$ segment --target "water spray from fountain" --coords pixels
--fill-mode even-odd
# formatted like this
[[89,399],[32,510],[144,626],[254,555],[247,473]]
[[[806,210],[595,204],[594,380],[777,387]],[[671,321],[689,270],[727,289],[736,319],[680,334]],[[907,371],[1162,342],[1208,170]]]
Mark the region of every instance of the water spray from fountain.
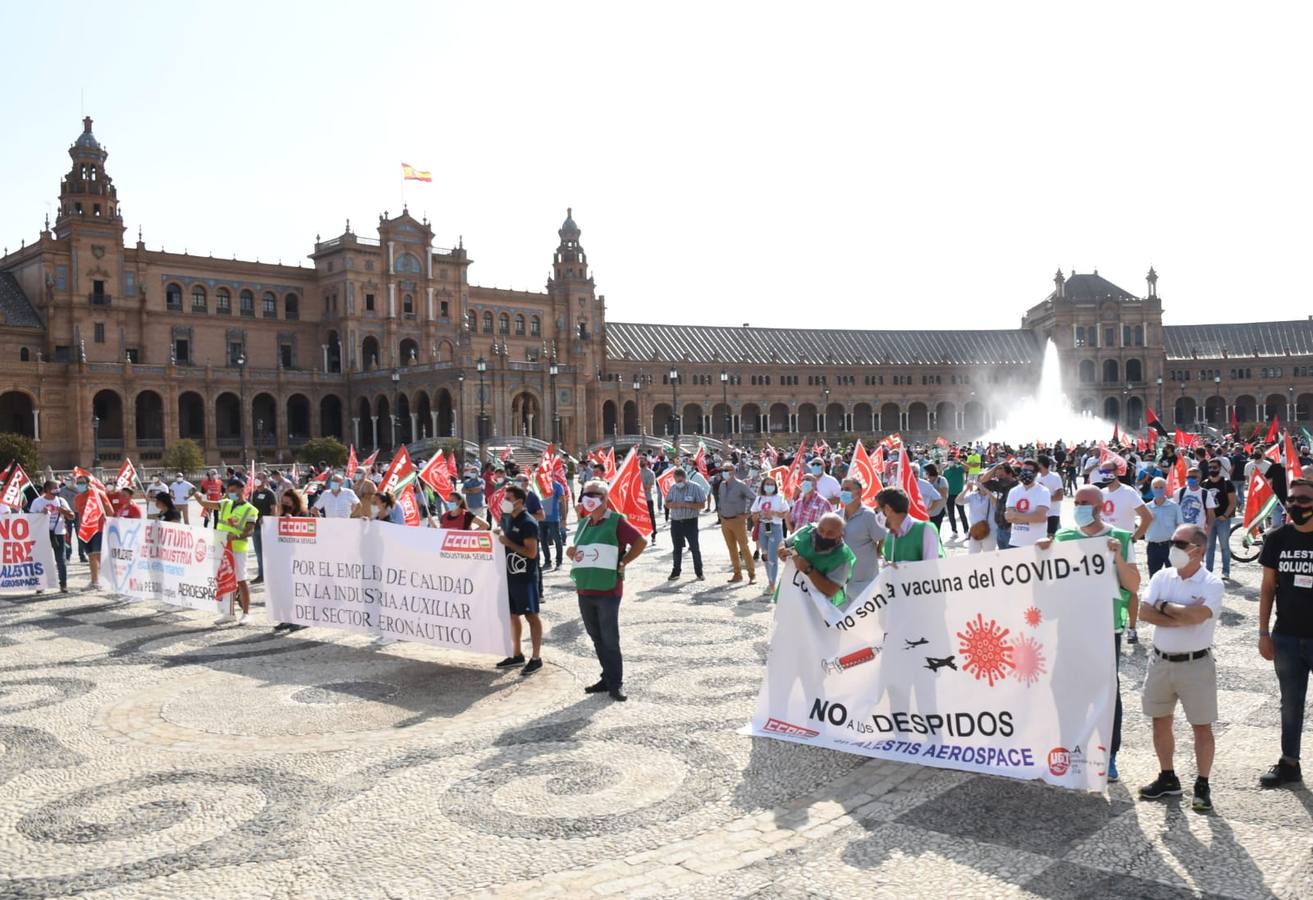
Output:
[[1010,403],[1010,410],[1004,418],[977,439],[986,443],[995,442],[1019,446],[1039,441],[1048,444],[1060,439],[1070,445],[1076,442],[1111,438],[1113,425],[1103,419],[1077,412],[1063,390],[1058,351],[1052,340],[1047,340],[1045,347],[1038,389],[1034,395],[1018,398]]

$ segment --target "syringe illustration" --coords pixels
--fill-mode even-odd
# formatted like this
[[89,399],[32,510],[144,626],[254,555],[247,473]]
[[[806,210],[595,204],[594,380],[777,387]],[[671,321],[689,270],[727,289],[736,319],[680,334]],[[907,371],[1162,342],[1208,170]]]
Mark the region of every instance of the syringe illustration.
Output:
[[871,661],[882,651],[882,647],[869,646],[847,654],[830,659],[823,659],[821,663],[823,671],[827,674],[838,674],[846,670]]

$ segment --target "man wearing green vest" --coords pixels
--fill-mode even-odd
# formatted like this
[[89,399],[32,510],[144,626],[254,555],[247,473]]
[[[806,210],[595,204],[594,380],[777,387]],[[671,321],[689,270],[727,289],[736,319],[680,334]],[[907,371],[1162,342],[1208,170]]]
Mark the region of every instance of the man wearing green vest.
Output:
[[928,523],[914,519],[909,515],[910,499],[902,489],[890,487],[878,492],[875,499],[876,507],[883,518],[887,533],[883,542],[882,555],[885,562],[891,564],[940,558],[945,555],[938,530]]
[[[1135,559],[1132,535],[1129,531],[1115,528],[1101,520],[1104,496],[1101,490],[1093,485],[1086,485],[1078,490],[1075,496],[1074,516],[1078,527],[1059,529],[1051,539],[1042,539],[1035,545],[1042,550],[1048,549],[1053,541],[1085,540],[1102,539],[1113,554],[1119,586],[1118,594],[1113,598],[1114,654],[1119,669],[1121,638],[1128,619],[1130,604],[1140,585],[1140,578]],[[1107,775],[1109,782],[1116,782],[1119,778],[1115,759],[1121,744],[1122,704],[1118,674],[1114,718]]]
[[648,541],[627,521],[625,516],[607,506],[609,487],[604,480],[590,480],[582,488],[573,545],[568,549],[568,557],[574,561],[571,576],[576,585],[581,617],[602,667],[602,679],[584,690],[588,694],[606,692],[614,701],[625,701],[628,697],[622,692],[623,668],[618,628],[618,613],[622,594],[625,567],[645,549]]
[[982,470],[982,457],[978,449],[973,447],[967,455],[966,459],[967,475],[970,480],[978,480]]
[[804,526],[786,540],[776,553],[781,561],[792,560],[798,572],[809,579],[810,584],[836,607],[842,607],[847,599],[846,590],[856,558],[844,542],[845,520],[837,512],[824,513],[815,523]]
[[228,612],[216,619],[214,625],[221,625],[236,621],[239,626],[247,623],[250,606],[250,590],[246,572],[246,563],[250,539],[260,515],[255,507],[243,498],[244,483],[235,477],[228,480],[226,496],[218,500],[210,500],[197,496],[198,503],[205,509],[216,513],[216,530],[225,536],[233,555],[238,598],[241,609],[240,619],[234,616],[230,599]]

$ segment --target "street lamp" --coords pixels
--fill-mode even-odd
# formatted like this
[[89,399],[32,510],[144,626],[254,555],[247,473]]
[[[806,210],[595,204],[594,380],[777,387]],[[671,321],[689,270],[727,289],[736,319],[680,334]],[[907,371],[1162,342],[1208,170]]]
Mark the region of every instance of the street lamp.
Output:
[[91,421],[91,425],[93,436],[93,454],[92,465],[94,470],[100,466],[99,437],[100,418],[93,413]]
[[1296,412],[1294,394],[1295,389],[1293,385],[1288,388],[1288,415],[1287,417],[1288,427],[1296,421]]
[[559,367],[556,359],[553,355],[549,363],[548,372],[550,377],[552,401],[553,437],[553,442],[559,449],[560,443],[560,419],[558,414],[556,380],[559,373]]
[[399,389],[400,373],[395,370],[391,373],[392,391],[391,420],[391,447],[394,454],[396,453],[398,442],[398,417],[397,413],[399,398]]
[[247,360],[243,350],[239,355],[236,361],[239,371],[239,378],[241,394],[241,412],[239,419],[240,436],[242,442],[243,464],[245,469],[249,471],[249,456],[247,444],[245,437],[245,430],[246,390],[245,367]]
[[482,467],[483,455],[483,447],[486,436],[485,432],[486,428],[485,406],[484,378],[487,367],[486,361],[481,355],[476,362],[476,369],[479,375],[479,413],[477,426],[478,434],[478,462]]
[[1218,416],[1219,420],[1216,424],[1220,428],[1225,419],[1226,404],[1220,393],[1220,387],[1221,379],[1220,374],[1214,376],[1215,393],[1218,399],[1222,401]]
[[635,410],[637,430],[640,437],[640,445],[643,432],[643,425],[641,413],[640,395],[641,377],[639,373],[635,373],[632,384],[635,396]]
[[725,408],[725,439],[728,443],[732,430],[732,415],[728,406],[727,395],[727,387],[729,376],[723,368],[720,373],[720,379],[722,386],[722,397]]
[[1160,375],[1156,380],[1156,381],[1159,392],[1159,413],[1164,412],[1163,406],[1164,402],[1164,383],[1163,379]]
[[458,439],[460,443],[459,454],[460,463],[463,467],[465,460],[464,421],[464,387],[465,375],[462,370],[457,376],[458,382],[459,399],[458,432]]
[[256,420],[256,449],[257,465],[262,462],[262,455],[263,433],[264,423],[262,418]]
[[828,399],[830,395],[830,390],[828,387],[823,390],[822,415],[825,419],[826,433],[830,430],[830,423],[828,420]]
[[669,372],[669,377],[672,388],[672,410],[671,429],[673,436],[676,449],[678,448],[678,440],[680,428],[680,417],[678,408],[677,393],[677,389],[679,374],[677,369],[672,367]]

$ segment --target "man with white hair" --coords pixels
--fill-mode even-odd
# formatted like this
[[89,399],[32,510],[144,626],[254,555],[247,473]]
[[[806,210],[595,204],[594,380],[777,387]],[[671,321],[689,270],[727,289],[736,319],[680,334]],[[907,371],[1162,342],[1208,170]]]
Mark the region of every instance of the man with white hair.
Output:
[[623,668],[618,628],[618,615],[626,566],[646,549],[647,541],[621,514],[607,507],[609,488],[604,480],[587,481],[582,490],[578,510],[578,523],[568,555],[575,562],[570,575],[576,586],[581,617],[602,667],[602,677],[598,682],[584,689],[587,694],[607,692],[614,701],[625,701],[628,697],[622,692]]

